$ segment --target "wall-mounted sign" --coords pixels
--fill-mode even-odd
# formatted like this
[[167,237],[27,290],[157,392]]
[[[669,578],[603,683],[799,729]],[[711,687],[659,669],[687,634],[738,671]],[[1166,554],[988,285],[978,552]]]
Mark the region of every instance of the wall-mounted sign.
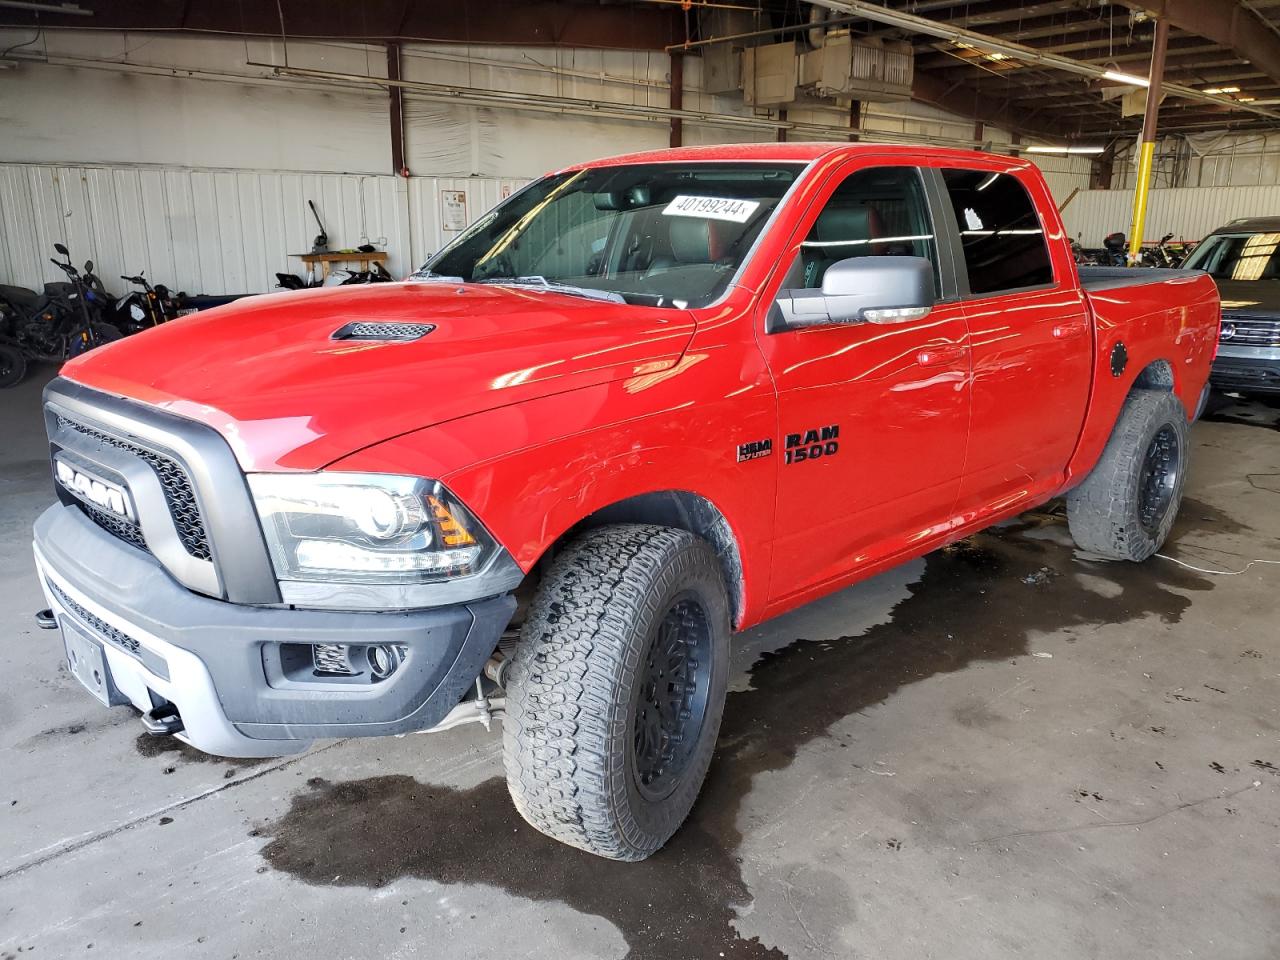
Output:
[[464,191],[450,190],[441,191],[442,227],[444,231],[461,231],[465,229],[467,224],[466,195]]

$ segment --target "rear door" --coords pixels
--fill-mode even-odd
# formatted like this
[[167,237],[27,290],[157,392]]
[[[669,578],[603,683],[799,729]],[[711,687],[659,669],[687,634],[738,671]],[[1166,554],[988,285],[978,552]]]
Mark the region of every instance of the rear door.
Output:
[[969,361],[964,314],[957,299],[950,253],[936,242],[936,199],[919,167],[862,155],[836,171],[796,230],[790,249],[765,291],[764,310],[772,307],[780,289],[817,290],[829,265],[847,257],[893,255],[925,256],[934,263],[941,300],[924,319],[889,325],[862,323],[793,329],[759,321],[756,334],[778,391],[780,437],[775,438],[778,497],[770,596],[777,610],[832,588],[877,561],[928,540],[952,514],[962,472],[969,415]]
[[957,511],[965,522],[1037,499],[1059,484],[1083,426],[1093,369],[1092,330],[1090,316],[1058,216],[1040,216],[1039,210],[1057,211],[1041,178],[994,165],[984,168],[943,168],[933,172],[938,188],[947,199],[948,230],[955,243],[957,271],[972,350],[972,417],[964,476]]

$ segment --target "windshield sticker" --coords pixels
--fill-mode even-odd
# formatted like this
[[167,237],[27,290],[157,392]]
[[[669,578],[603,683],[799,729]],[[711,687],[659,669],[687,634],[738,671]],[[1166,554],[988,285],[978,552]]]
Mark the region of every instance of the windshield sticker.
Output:
[[745,223],[760,206],[759,201],[701,196],[678,195],[669,202],[662,212],[664,216],[677,216],[696,217],[741,223]]

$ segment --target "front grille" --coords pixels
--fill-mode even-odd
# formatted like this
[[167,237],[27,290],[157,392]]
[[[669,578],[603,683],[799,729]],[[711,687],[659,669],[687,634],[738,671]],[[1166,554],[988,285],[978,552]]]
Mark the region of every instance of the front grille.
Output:
[[[169,457],[106,433],[58,414],[57,419],[60,428],[73,430],[103,443],[126,451],[148,463],[159,479],[179,538],[188,554],[198,559],[208,561],[212,559],[208,538],[189,477],[181,465]],[[91,518],[110,532],[137,546],[146,546],[125,536],[86,509]],[[137,539],[141,542],[141,533],[137,530]]]
[[118,538],[141,550],[149,552],[140,528],[137,524],[99,509],[87,503],[80,502],[79,506],[97,525]]
[[49,586],[61,605],[99,636],[135,656],[139,655],[141,644],[136,640],[106,622],[89,611],[79,603],[72,599],[55,583],[48,581]]
[[158,654],[142,646],[137,640],[98,617],[72,598],[53,581],[46,578],[47,586],[62,607],[98,638],[115,646],[139,660],[154,674],[166,680],[170,678],[166,660]]
[[1219,340],[1224,344],[1271,347],[1280,347],[1280,320],[1260,318],[1223,316]]

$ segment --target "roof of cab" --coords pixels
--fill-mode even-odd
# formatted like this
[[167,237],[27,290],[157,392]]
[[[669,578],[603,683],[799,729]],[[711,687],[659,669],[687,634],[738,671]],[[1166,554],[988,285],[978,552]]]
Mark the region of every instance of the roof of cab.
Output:
[[1280,232],[1280,217],[1266,217],[1243,218],[1230,221],[1212,232],[1216,234],[1255,233],[1273,233]]
[[[961,149],[867,142],[852,143],[832,142],[785,142],[781,143],[751,143],[672,148],[641,152],[593,160],[569,166],[566,170],[637,163],[731,161],[809,162],[836,152],[848,154],[865,153],[918,156],[925,151],[932,157],[951,157],[968,160],[994,155]],[[1017,166],[1021,162],[1011,157],[996,157]]]

